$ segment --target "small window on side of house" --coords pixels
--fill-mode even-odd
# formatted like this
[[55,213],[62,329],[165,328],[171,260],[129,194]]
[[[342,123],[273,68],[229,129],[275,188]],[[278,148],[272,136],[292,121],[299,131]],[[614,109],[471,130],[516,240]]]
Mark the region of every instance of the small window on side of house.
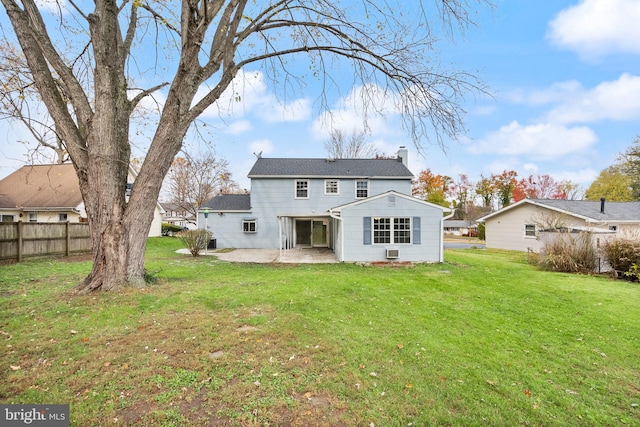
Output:
[[256,233],[256,222],[255,218],[250,220],[243,220],[242,227],[244,233]]
[[309,197],[309,181],[307,180],[296,180],[295,183],[295,198],[298,199],[308,199]]
[[534,224],[525,224],[524,229],[524,233],[525,237],[536,237],[536,228]]
[[37,213],[29,213],[28,216],[28,222],[37,222]]
[[335,195],[339,194],[339,181],[337,180],[325,180],[325,194],[328,195]]
[[14,215],[0,215],[0,222],[14,222],[15,220],[15,219]]
[[611,231],[617,231],[618,229],[617,225],[609,225],[608,229]]
[[369,185],[369,181],[367,180],[357,180],[355,186],[356,184],[356,198],[367,198],[368,196]]
[[59,222],[64,222],[68,221],[68,214],[66,213],[59,213]]

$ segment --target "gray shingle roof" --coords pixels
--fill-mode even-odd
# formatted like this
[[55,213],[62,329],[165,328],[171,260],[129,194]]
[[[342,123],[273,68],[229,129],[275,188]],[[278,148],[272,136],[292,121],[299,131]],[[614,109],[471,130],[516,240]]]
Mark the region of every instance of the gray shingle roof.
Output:
[[563,211],[599,221],[636,221],[640,222],[640,202],[611,202],[605,201],[604,206],[604,213],[601,212],[601,201],[573,200],[545,199],[532,199],[531,201],[538,204],[547,206],[554,209]]
[[251,209],[250,202],[250,194],[223,194],[212,198],[204,205],[214,211],[248,211]]
[[413,178],[411,171],[402,163],[401,159],[324,159],[276,158],[258,158],[248,175],[249,178],[299,177],[312,177],[335,178],[343,177],[364,178],[377,177],[407,179]]

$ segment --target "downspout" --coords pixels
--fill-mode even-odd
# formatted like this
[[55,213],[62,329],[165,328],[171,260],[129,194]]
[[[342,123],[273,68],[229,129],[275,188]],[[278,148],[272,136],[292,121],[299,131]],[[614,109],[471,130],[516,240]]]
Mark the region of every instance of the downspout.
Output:
[[444,262],[444,226],[443,224],[444,220],[447,220],[453,217],[456,209],[453,209],[450,214],[450,215],[442,217],[440,224],[440,263]]
[[341,217],[336,215],[332,210],[333,209],[329,209],[329,213],[331,218],[338,220],[340,223],[340,247],[341,245],[340,252],[340,257],[339,261],[344,263],[344,225],[342,221],[343,221]]
[[278,237],[279,245],[279,249],[278,262],[281,262],[283,249],[282,248],[283,244],[282,239],[282,220],[281,216],[277,216],[278,222],[278,226],[279,234],[278,232],[279,239]]

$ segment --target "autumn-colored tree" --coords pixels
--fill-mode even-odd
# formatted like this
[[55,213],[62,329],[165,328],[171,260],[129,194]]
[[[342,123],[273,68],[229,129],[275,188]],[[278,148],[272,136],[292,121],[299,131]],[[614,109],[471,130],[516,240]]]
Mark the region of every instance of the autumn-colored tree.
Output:
[[435,174],[429,169],[420,172],[417,179],[413,183],[412,194],[431,203],[437,204],[443,206],[449,207],[450,204],[447,200],[452,184],[450,177],[442,175]]
[[464,219],[472,203],[473,197],[472,193],[473,189],[473,185],[468,178],[466,174],[460,174],[457,179],[453,180],[450,189],[450,193],[454,201],[454,206],[456,209],[456,219]]
[[513,198],[513,193],[518,183],[517,176],[517,172],[513,170],[506,170],[499,174],[492,175],[491,179],[492,185],[496,193],[500,207],[503,208],[509,205]]
[[632,181],[629,175],[625,173],[620,165],[614,165],[603,170],[592,184],[587,189],[584,197],[588,200],[592,200],[596,201],[605,198],[610,201],[624,202],[635,200],[632,188]]
[[516,202],[525,198],[534,199],[567,199],[566,187],[555,181],[554,178],[547,174],[539,174],[535,175],[530,175],[527,177],[520,180],[513,191],[513,200]]
[[[35,0],[0,0],[11,24],[2,26],[2,46],[19,44],[27,65],[22,78],[38,91],[29,102],[43,104],[74,165],[90,225],[93,256],[92,270],[77,291],[116,290],[128,285],[145,286],[144,253],[153,213],[164,179],[194,122],[229,89],[242,70],[262,68],[283,92],[292,85],[305,86],[291,70],[310,70],[315,75],[323,76],[324,85],[338,84],[346,79],[332,78],[331,73],[349,74],[349,83],[363,87],[362,111],[376,111],[378,97],[372,94],[380,89],[393,98],[415,142],[434,134],[438,143],[459,136],[463,130],[461,101],[469,91],[483,91],[482,85],[470,74],[444,68],[435,59],[433,48],[442,34],[434,32],[436,20],[448,31],[467,28],[475,14],[472,6],[489,2],[453,0],[402,2],[371,1],[251,0],[140,0],[120,2],[113,0],[39,2]],[[132,150],[132,118],[144,100],[156,100],[157,118],[151,124],[143,162],[127,198],[127,178]],[[55,13],[48,14],[46,6],[55,3]],[[9,96],[25,96],[18,90],[12,90]],[[287,59],[297,64],[289,68]],[[339,67],[328,68],[337,61]]]
[[475,190],[476,194],[481,198],[483,208],[488,209],[492,209],[493,202],[495,195],[495,189],[491,178],[488,178],[481,175],[480,180],[476,183]]
[[618,159],[620,163],[622,172],[630,178],[630,186],[633,200],[640,200],[640,135],[634,139],[632,144],[620,155]]
[[563,180],[558,184],[560,192],[567,197],[562,197],[568,200],[572,200],[581,199],[583,195],[580,185],[573,182],[569,180]]

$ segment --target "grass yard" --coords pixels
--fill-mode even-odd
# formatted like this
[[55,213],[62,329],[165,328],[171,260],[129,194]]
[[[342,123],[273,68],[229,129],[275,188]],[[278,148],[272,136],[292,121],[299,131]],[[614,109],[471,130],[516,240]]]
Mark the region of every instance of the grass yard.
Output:
[[473,250],[447,251],[444,264],[407,267],[362,267],[350,264],[316,265],[267,265],[237,264],[174,254],[180,243],[173,238],[154,238],[148,244],[147,265],[157,281],[144,290],[130,290],[120,294],[72,295],[73,287],[90,271],[90,263],[43,260],[0,266],[0,403],[70,403],[72,425],[201,426],[326,426],[525,425],[548,426],[585,425],[640,425],[640,285],[605,278],[542,272],[525,263],[526,254]]

